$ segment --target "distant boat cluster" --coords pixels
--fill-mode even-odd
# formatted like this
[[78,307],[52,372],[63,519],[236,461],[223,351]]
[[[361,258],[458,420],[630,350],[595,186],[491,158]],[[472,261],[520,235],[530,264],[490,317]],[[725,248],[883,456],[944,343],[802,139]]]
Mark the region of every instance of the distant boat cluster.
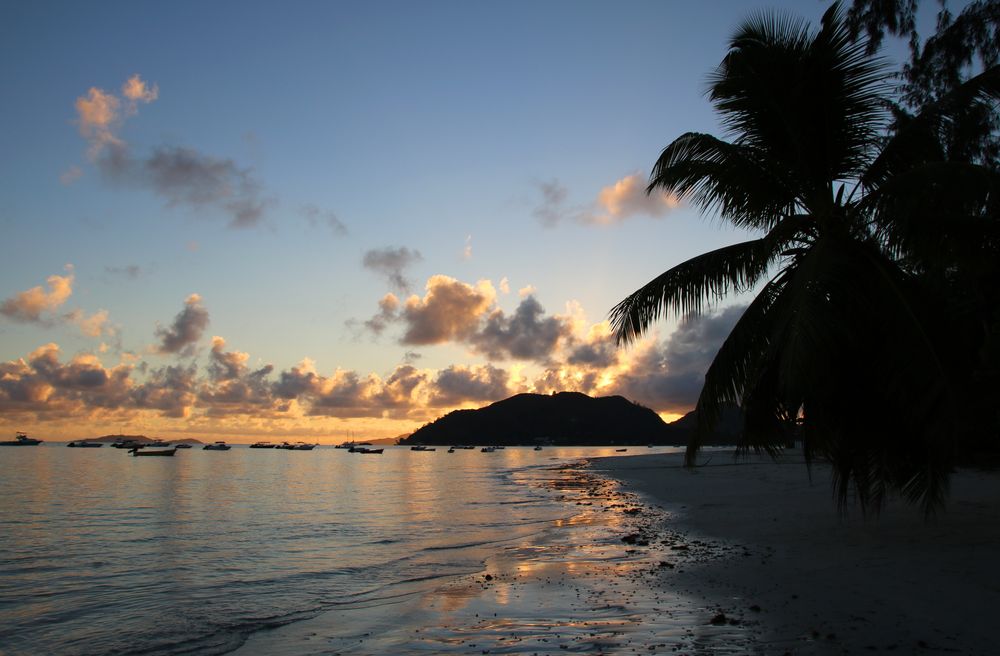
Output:
[[[145,441],[121,437],[108,444],[111,448],[124,449],[132,456],[173,456],[178,449],[190,449],[193,445],[183,442],[172,444],[161,439]],[[250,449],[278,449],[304,451],[313,450],[319,444],[300,442],[291,443],[287,442],[275,443],[267,441],[259,441],[249,445]],[[368,454],[382,454],[385,448],[372,448],[372,443],[349,441],[334,446],[338,449],[344,449],[351,453]],[[27,433],[18,431],[14,440],[0,441],[0,446],[31,446],[40,444],[43,440],[28,437]],[[73,440],[65,446],[72,448],[98,448],[104,446],[105,442],[82,440]],[[227,451],[233,448],[224,441],[216,441],[202,446],[202,450],[217,451]],[[413,445],[410,450],[416,452],[433,452],[438,448],[425,445]],[[475,450],[477,446],[465,445],[452,445],[446,453],[453,453],[457,450]],[[481,453],[493,453],[506,447],[500,445],[480,447]],[[538,445],[532,449],[538,451],[544,450],[542,446]]]

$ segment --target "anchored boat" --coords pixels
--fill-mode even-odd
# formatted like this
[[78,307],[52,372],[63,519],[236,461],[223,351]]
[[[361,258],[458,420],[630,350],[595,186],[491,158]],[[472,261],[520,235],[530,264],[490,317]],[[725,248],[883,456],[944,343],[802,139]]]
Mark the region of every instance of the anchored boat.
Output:
[[30,438],[25,432],[18,431],[15,435],[15,439],[7,441],[0,441],[0,446],[31,446],[40,444],[42,440],[34,438]]

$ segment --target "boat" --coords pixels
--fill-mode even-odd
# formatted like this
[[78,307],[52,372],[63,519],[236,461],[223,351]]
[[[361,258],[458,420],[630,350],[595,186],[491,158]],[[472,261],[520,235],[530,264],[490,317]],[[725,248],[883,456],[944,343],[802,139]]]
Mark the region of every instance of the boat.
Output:
[[31,446],[40,444],[43,440],[28,437],[28,435],[24,432],[18,431],[15,435],[15,439],[7,441],[0,441],[0,446]]
[[448,449],[447,453],[454,453],[455,451],[455,447],[452,447]]
[[172,445],[168,442],[166,442],[163,440],[158,438],[149,442],[144,445],[146,447],[152,447],[157,448],[168,447]]
[[130,449],[137,447],[142,448],[146,443],[140,443],[131,438],[127,440],[119,438],[109,445],[113,448],[123,449],[121,448]]
[[74,448],[98,448],[103,446],[103,443],[97,442],[89,442],[85,440],[80,441],[72,441],[67,444],[67,447]]
[[203,446],[203,450],[210,450],[223,451],[230,450],[231,446],[227,445],[224,441],[217,441],[212,444],[207,444]]
[[628,449],[626,448],[622,448],[620,449],[616,449],[616,452],[627,452]]
[[138,447],[134,447],[127,452],[134,456],[174,456],[177,447],[166,449],[142,449]]
[[259,441],[250,445],[249,448],[267,449],[271,449],[276,448],[276,445],[273,443],[265,441]]
[[353,452],[363,454],[382,454],[384,450],[383,448],[372,449],[365,447],[355,448]]
[[353,447],[366,446],[371,446],[371,443],[365,442],[347,441],[337,445],[333,448],[340,449],[349,449]]
[[539,451],[543,450],[543,447],[539,445],[536,445],[533,450],[535,451]]
[[302,442],[298,442],[296,444],[291,445],[290,450],[313,450],[318,444],[307,444]]
[[492,453],[496,451],[495,447],[489,446],[481,448],[481,452],[484,453]]
[[179,443],[175,445],[175,448],[182,449],[188,449],[192,448],[192,445],[188,443]]
[[417,445],[410,448],[411,451],[436,451],[436,448],[432,448],[425,445]]

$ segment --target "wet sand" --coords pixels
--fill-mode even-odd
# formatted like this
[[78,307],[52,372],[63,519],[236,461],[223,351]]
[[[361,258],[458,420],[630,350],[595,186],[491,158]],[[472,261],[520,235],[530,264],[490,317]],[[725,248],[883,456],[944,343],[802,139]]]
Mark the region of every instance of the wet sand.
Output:
[[611,457],[546,469],[524,484],[545,486],[566,505],[566,517],[528,537],[521,536],[483,551],[482,569],[441,582],[413,582],[390,593],[252,636],[236,654],[290,656],[310,654],[721,654],[996,653],[993,617],[1000,600],[1000,521],[1000,474],[964,471],[955,475],[948,513],[928,522],[910,508],[892,504],[878,520],[838,515],[830,493],[828,470],[814,466],[811,481],[801,459],[734,462],[731,451],[705,453],[708,464],[695,470],[682,469],[680,454]]
[[623,491],[619,482],[588,470],[584,462],[537,471],[526,485],[542,485],[565,506],[565,518],[529,537],[518,537],[484,552],[482,569],[429,587],[416,582],[364,603],[352,603],[309,619],[251,636],[237,654],[301,655],[308,654],[557,654],[566,653],[609,654],[701,653],[746,654],[753,643],[747,624],[740,620],[751,612],[734,612],[723,621],[718,620],[719,605],[712,599],[690,598],[678,592],[673,579],[700,561],[738,556],[737,547],[690,539],[666,525],[667,514],[639,500],[638,495]]
[[685,471],[679,455],[603,458],[592,461],[592,470],[612,476],[670,514],[665,524],[689,542],[700,540],[737,548],[738,556],[707,557],[672,579],[671,584],[695,603],[718,606],[720,614],[741,619],[749,652],[768,654],[948,653],[998,654],[995,619],[1000,603],[1000,472],[961,470],[954,475],[948,510],[929,520],[901,503],[891,503],[879,517],[863,518],[856,510],[841,518],[832,499],[828,468],[814,465],[811,480],[801,458],[793,454],[780,463],[762,459],[734,461],[732,453],[703,453],[707,466]]

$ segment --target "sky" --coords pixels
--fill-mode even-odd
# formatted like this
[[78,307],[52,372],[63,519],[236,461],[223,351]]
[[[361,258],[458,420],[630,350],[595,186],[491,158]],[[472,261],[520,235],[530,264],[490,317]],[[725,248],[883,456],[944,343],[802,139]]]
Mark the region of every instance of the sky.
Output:
[[[701,317],[669,317],[629,349],[615,347],[606,318],[614,304],[664,270],[692,256],[748,237],[676,198],[643,193],[648,174],[661,149],[687,130],[723,134],[705,95],[708,76],[725,54],[728,38],[759,2],[553,2],[196,2],[0,2],[0,223],[5,247],[0,266],[0,430],[55,440],[121,433],[241,441],[299,439],[326,443],[402,435],[454,409],[479,407],[517,393],[573,390],[599,396],[620,394],[674,419],[693,407],[705,369],[746,302],[732,297]],[[817,23],[827,4],[801,0],[766,4]]]

